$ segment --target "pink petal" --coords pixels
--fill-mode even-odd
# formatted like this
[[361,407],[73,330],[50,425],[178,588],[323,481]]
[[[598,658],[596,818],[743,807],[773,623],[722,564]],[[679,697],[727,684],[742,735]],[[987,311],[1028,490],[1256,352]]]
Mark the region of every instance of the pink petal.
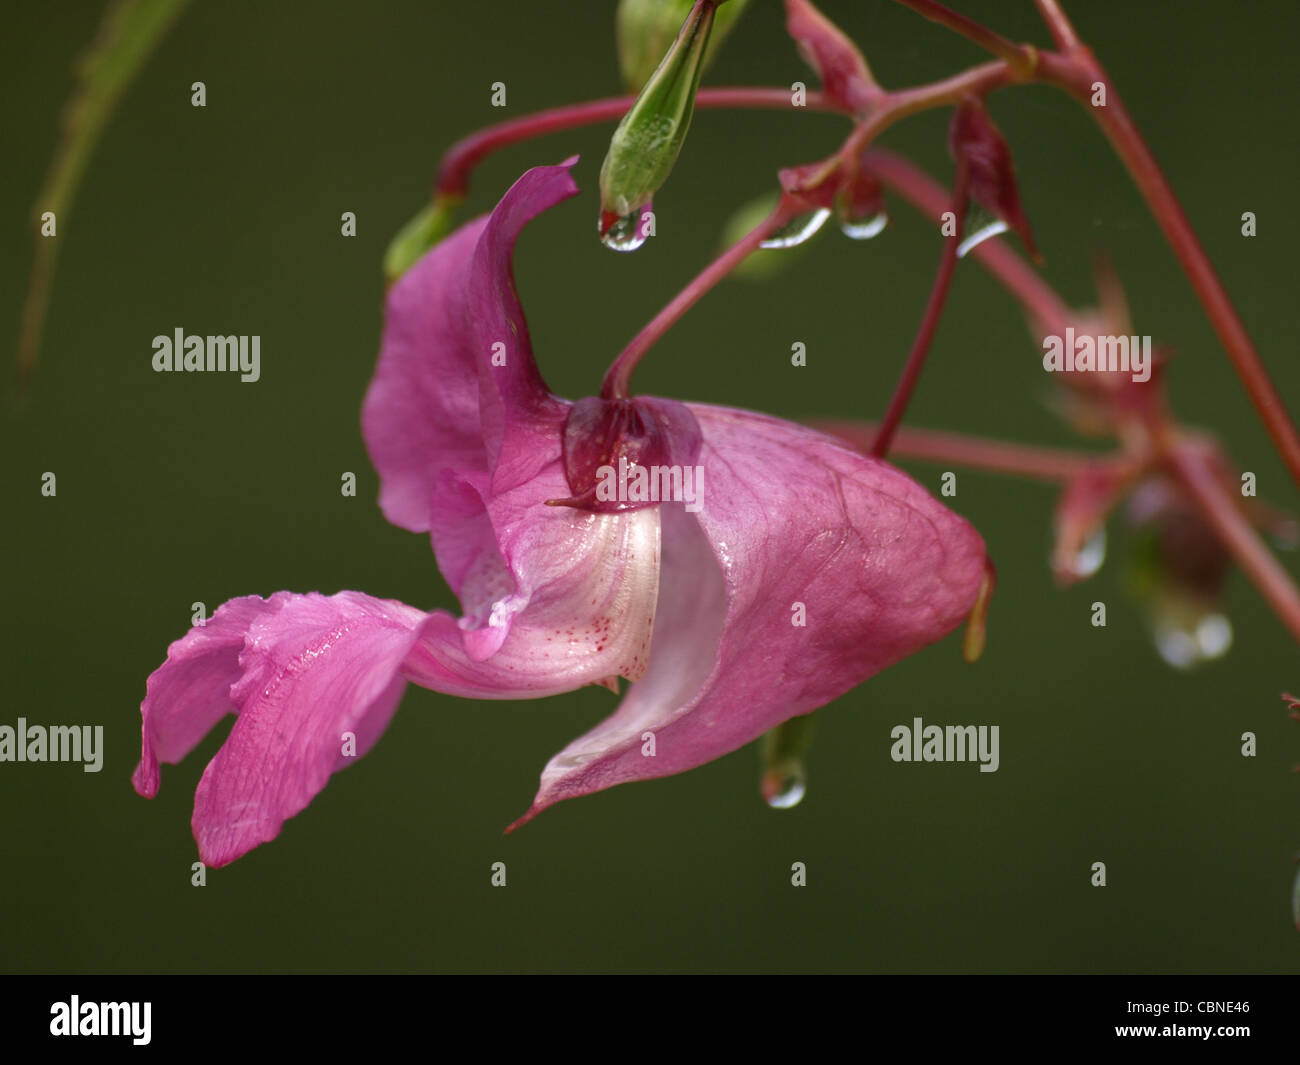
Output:
[[[614,715],[560,752],[545,768],[535,803],[518,825],[555,802],[623,783],[681,772],[734,750],[791,717],[815,710],[885,667],[946,635],[966,617],[976,601],[983,575],[984,547],[977,533],[898,469],[846,449],[819,433],[758,414],[691,404],[704,434],[705,496],[696,531],[677,504],[664,508],[664,569],[659,614],[647,677],[632,688]],[[792,625],[796,602],[805,605],[806,627]],[[654,757],[643,755],[646,731],[655,733]]]
[[[531,482],[501,494],[489,495],[485,477],[468,477],[447,485],[436,506],[443,533],[439,543],[453,543],[456,565],[448,575],[459,577],[466,616],[458,626],[442,613],[431,616],[406,668],[410,680],[439,691],[479,698],[523,698],[559,693],[620,675],[636,680],[645,672],[658,597],[660,514],[658,507],[604,515],[545,505],[544,500],[564,495],[566,486],[557,448],[557,459]],[[449,516],[453,508],[465,526],[465,534],[453,536]],[[495,555],[475,552],[476,544],[497,544]]]
[[[380,359],[363,407],[363,436],[381,480],[380,505],[391,522],[413,531],[427,531],[435,481],[441,470],[494,472],[503,487],[517,484],[536,474],[535,444],[560,433],[568,405],[550,395],[534,361],[522,309],[514,285],[510,259],[517,236],[531,218],[579,191],[568,170],[576,160],[527,171],[489,214],[467,223],[429,252],[389,290]],[[504,365],[493,365],[494,345],[504,354]]]
[[178,764],[226,714],[236,710],[229,691],[242,674],[239,664],[245,633],[254,620],[281,608],[289,593],[279,593],[268,601],[254,595],[228,601],[217,609],[205,625],[193,627],[186,636],[170,644],[166,661],[147,679],[146,696],[141,705],[142,719],[142,758],[133,775],[133,785],[139,794],[150,799],[156,795],[159,787],[159,762]]
[[[279,609],[252,618],[238,663],[242,674],[231,694],[240,714],[224,745],[205,769],[196,793],[192,827],[202,860],[212,867],[227,864],[261,843],[277,837],[284,821],[304,809],[336,771],[365,754],[388,724],[406,685],[399,671],[427,615],[395,601],[380,600],[355,592],[342,592],[329,598],[317,594],[285,596]],[[356,756],[345,755],[346,733],[352,733]]]

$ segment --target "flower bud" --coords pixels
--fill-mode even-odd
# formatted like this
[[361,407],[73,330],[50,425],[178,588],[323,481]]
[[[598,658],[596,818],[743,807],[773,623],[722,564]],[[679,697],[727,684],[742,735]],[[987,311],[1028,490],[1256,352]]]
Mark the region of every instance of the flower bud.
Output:
[[1017,233],[1032,257],[1040,259],[1029,224],[1021,208],[1011,152],[979,97],[968,96],[955,109],[949,131],[949,149],[953,159],[967,165],[971,198],[998,217]]
[[853,239],[867,239],[878,235],[888,222],[885,206],[883,190],[880,183],[870,174],[858,168],[842,185],[836,199],[836,209],[841,230]]
[[461,201],[461,197],[438,193],[435,199],[406,224],[390,242],[384,256],[384,271],[388,283],[392,284],[429,250],[450,232],[455,209]]
[[[630,92],[639,92],[654,72],[690,13],[694,0],[620,0],[616,15],[616,35],[619,64],[624,83]],[[718,9],[703,60],[703,67],[707,68],[732,26],[743,12],[750,0],[730,0]]]
[[1129,574],[1129,586],[1145,606],[1151,632],[1162,659],[1176,668],[1187,669],[1225,654],[1232,642],[1232,627],[1220,608],[1223,588],[1231,556],[1191,502],[1169,483],[1155,478],[1141,485],[1129,500],[1129,519],[1134,526],[1132,559]]
[[695,95],[714,18],[715,0],[697,0],[675,40],[614,133],[600,173],[601,201],[600,236],[605,239],[623,219],[638,214],[668,177],[687,134],[693,112]]
[[788,33],[795,41],[800,53],[821,79],[825,96],[854,114],[861,114],[883,93],[874,80],[863,56],[855,44],[808,0],[785,0]]

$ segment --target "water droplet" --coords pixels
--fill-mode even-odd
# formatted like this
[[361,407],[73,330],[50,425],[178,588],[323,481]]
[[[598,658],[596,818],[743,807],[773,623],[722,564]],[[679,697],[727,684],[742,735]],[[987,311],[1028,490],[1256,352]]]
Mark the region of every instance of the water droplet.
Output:
[[805,242],[818,232],[832,213],[829,208],[819,208],[796,218],[774,233],[768,239],[761,242],[761,248],[774,249],[794,247]]
[[1010,229],[1005,221],[998,219],[978,229],[966,238],[959,244],[956,254],[958,258],[963,258],[973,249],[985,241],[1005,233]]
[[1092,576],[1100,569],[1105,560],[1107,543],[1106,531],[1103,525],[1081,547],[1070,562],[1070,572],[1073,577],[1082,579]]
[[851,239],[864,240],[873,238],[880,234],[886,227],[889,221],[888,215],[882,211],[863,221],[855,221],[841,220],[840,225],[841,231]]
[[802,761],[786,760],[780,767],[769,770],[762,775],[761,788],[762,797],[769,807],[776,809],[786,809],[796,806],[806,794],[806,776]]
[[652,205],[648,203],[620,217],[608,212],[598,221],[598,231],[605,246],[615,251],[626,252],[635,251],[644,244],[649,234],[649,218],[652,212]]
[[1170,619],[1156,622],[1154,633],[1157,650],[1166,663],[1181,670],[1187,670],[1203,663],[1224,656],[1231,646],[1233,635],[1230,621],[1223,614],[1209,613],[1181,622]]
[[1208,660],[1223,656],[1231,647],[1233,636],[1231,624],[1225,615],[1211,614],[1202,618],[1196,628],[1196,639],[1203,658]]

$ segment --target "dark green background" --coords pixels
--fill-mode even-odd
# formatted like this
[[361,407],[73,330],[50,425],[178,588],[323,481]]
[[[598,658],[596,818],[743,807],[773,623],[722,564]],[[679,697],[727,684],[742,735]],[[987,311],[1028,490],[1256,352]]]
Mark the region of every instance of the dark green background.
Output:
[[[1036,484],[962,473],[954,505],[982,530],[1001,575],[986,655],[968,668],[953,637],[874,679],[820,713],[807,800],[788,813],[762,807],[751,748],[684,775],[561,804],[509,839],[501,829],[528,806],[544,761],[614,705],[599,688],[532,704],[473,703],[410,689],[386,738],[267,845],[190,887],[192,790],[219,737],[165,773],[155,802],[131,791],[145,678],[189,624],[190,604],[257,592],[356,589],[426,607],[453,605],[424,540],[383,522],[357,419],[381,335],[381,256],[388,238],[423,202],[441,152],[463,134],[507,116],[617,91],[610,3],[194,3],[121,103],[59,234],[63,249],[35,391],[3,414],[4,723],[103,723],[108,753],[98,776],[71,765],[0,764],[0,959],[3,970],[651,970],[1294,971],[1300,944],[1288,915],[1293,858],[1300,843],[1300,727],[1288,721],[1277,693],[1300,686],[1300,654],[1250,585],[1234,572],[1226,598],[1239,638],[1229,657],[1190,676],[1158,662],[1112,558],[1093,581],[1060,593],[1046,568],[1053,492]],[[1300,409],[1295,343],[1295,8],[1278,3],[1087,2],[1074,12],[1160,158],[1293,411]],[[610,126],[559,135],[501,153],[478,171],[466,214],[488,209],[523,169],[580,152],[583,195],[541,218],[522,238],[516,270],[542,371],[561,395],[589,395],[620,346],[711,256],[732,207],[772,186],[775,168],[829,155],[845,127],[829,115],[700,113],[677,169],[657,201],[658,235],[636,256],[615,256],[595,240],[596,178]],[[638,376],[639,390],[801,416],[878,417],[906,352],[939,254],[933,227],[900,204],[890,232],[862,245],[828,232],[774,282],[724,284],[657,346]],[[1293,508],[1297,496],[1156,226],[1085,113],[1053,89],[1034,87],[995,96],[992,111],[1010,141],[1049,277],[1072,302],[1090,301],[1090,253],[1109,249],[1128,287],[1137,330],[1177,348],[1172,397],[1185,420],[1214,427],[1265,496]],[[976,268],[963,266],[910,422],[1059,445],[1074,442],[1043,405],[1047,384],[1015,304]],[[30,253],[29,212],[52,150],[72,59],[96,31],[98,3],[9,3],[0,48],[4,142],[0,334],[15,337]],[[975,47],[885,0],[827,3],[889,85],[917,83],[984,59]],[[784,36],[776,0],[756,0],[705,81],[780,85],[811,77]],[[151,372],[151,337],[175,329],[262,335],[262,381]],[[889,729],[918,715],[931,722],[1000,724],[1002,769],[891,763]],[[945,113],[928,113],[891,131],[885,141],[946,176]],[[961,4],[1011,37],[1047,41],[1028,0]],[[1089,626],[1090,603],[1110,604],[1108,628]],[[507,112],[488,106],[495,80],[508,84]],[[488,886],[495,860],[508,862],[509,888]],[[1242,731],[1258,733],[1259,757],[1240,757]],[[40,497],[40,473],[57,472],[58,497]],[[190,107],[192,81],[207,82],[207,109]],[[1257,212],[1259,236],[1240,237],[1242,211]],[[1095,860],[1108,863],[1109,887],[1088,885]],[[358,237],[338,235],[344,210],[357,212]],[[357,472],[358,497],[340,496],[341,472]],[[807,369],[789,366],[793,341],[807,344]],[[808,887],[790,887],[794,860],[808,864]],[[940,467],[913,468],[935,490]]]

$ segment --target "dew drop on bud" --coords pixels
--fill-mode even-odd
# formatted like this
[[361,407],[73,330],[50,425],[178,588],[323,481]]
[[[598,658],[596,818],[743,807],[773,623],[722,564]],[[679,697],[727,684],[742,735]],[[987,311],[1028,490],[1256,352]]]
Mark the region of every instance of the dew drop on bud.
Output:
[[796,806],[806,794],[806,774],[801,760],[789,760],[780,768],[767,771],[762,776],[760,786],[762,796],[767,805],[774,809],[786,809]]
[[1006,233],[1010,228],[1006,222],[999,219],[991,222],[981,227],[962,241],[957,248],[956,254],[958,258],[963,258],[971,251],[985,241]]
[[1230,649],[1233,636],[1231,624],[1227,617],[1218,613],[1207,613],[1202,615],[1164,618],[1155,622],[1154,635],[1157,650],[1166,663],[1178,669],[1187,670],[1206,662],[1223,656]]
[[1105,561],[1107,545],[1106,532],[1104,526],[1098,529],[1079,549],[1070,561],[1070,576],[1080,580],[1090,577],[1098,571]]
[[630,252],[639,249],[646,241],[649,231],[649,219],[652,209],[651,203],[647,203],[640,208],[621,216],[608,212],[601,217],[598,224],[598,230],[602,243],[613,251]]
[[839,225],[843,234],[854,240],[865,240],[874,238],[884,231],[888,223],[888,215],[883,211],[864,221],[852,221],[842,220]]
[[767,239],[761,242],[761,248],[774,249],[795,247],[807,241],[821,229],[831,213],[829,208],[820,208],[796,218],[775,232]]

